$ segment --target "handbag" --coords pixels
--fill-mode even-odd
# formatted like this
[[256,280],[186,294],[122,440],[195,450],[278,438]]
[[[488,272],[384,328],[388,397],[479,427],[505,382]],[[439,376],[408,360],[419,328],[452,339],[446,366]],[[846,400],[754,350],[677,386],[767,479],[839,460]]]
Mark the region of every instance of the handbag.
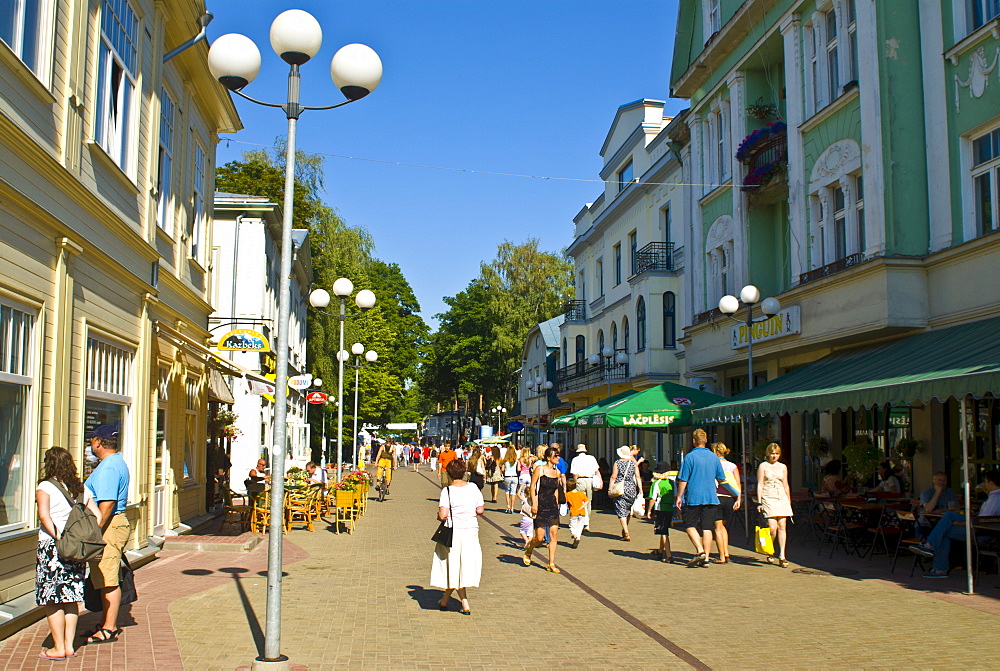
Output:
[[608,492],[608,496],[614,498],[621,497],[624,493],[624,483],[622,480],[618,480],[610,485]]
[[450,488],[446,488],[448,493],[449,507],[449,516],[448,520],[440,521],[438,527],[430,539],[434,542],[449,548],[451,548],[453,543],[453,527],[447,526],[447,522],[452,518],[452,509],[450,497]]
[[[121,605],[134,603],[137,599],[137,592],[134,580],[134,572],[126,556],[122,554],[119,577],[119,586],[121,590]],[[98,612],[102,610],[102,604],[100,596],[100,591],[93,586],[92,580],[89,576],[84,583],[83,598],[84,607],[91,612]]]
[[773,555],[774,551],[773,540],[771,536],[769,527],[755,526],[755,548],[756,552],[767,555]]

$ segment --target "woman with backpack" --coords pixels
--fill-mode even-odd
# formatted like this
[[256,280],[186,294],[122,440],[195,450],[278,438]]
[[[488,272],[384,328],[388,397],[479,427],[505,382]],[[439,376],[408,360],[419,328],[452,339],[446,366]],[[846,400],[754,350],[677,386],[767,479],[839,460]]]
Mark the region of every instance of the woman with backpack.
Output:
[[43,476],[36,490],[36,499],[40,524],[38,539],[36,574],[36,605],[44,606],[53,644],[52,648],[43,649],[38,656],[44,659],[59,660],[77,656],[74,646],[78,617],[83,596],[86,562],[62,559],[55,544],[63,532],[73,506],[69,498],[81,501],[95,516],[99,525],[101,521],[100,510],[80,480],[71,454],[62,447],[51,447],[44,455]]

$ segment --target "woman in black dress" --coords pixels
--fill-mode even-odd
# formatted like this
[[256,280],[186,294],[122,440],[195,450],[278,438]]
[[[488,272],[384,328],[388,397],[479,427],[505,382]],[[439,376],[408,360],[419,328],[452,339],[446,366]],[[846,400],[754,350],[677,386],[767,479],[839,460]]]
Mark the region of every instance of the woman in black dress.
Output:
[[533,470],[531,483],[529,488],[532,513],[534,517],[534,536],[527,544],[522,562],[528,567],[531,563],[531,556],[533,549],[544,544],[546,527],[550,535],[547,570],[556,573],[561,573],[555,564],[555,557],[559,524],[559,507],[561,502],[565,500],[565,481],[557,466],[560,457],[558,448],[550,447],[544,451],[544,463]]
[[614,483],[621,482],[624,488],[622,495],[614,499],[615,511],[622,527],[622,540],[630,541],[628,521],[632,511],[632,506],[639,493],[639,486],[637,482],[637,466],[631,450],[628,446],[622,446],[616,450],[619,458],[613,465],[610,482]]

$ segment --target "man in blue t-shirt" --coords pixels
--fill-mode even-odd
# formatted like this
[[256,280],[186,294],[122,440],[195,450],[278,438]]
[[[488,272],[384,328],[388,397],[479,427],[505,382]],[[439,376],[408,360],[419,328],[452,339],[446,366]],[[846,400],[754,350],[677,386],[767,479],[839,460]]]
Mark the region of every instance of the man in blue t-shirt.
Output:
[[118,613],[121,605],[121,591],[119,584],[121,558],[131,533],[130,525],[125,513],[129,483],[129,470],[119,450],[118,429],[111,425],[100,425],[84,436],[89,439],[91,451],[101,461],[85,482],[101,512],[103,538],[106,544],[101,560],[90,562],[91,581],[101,595],[102,609],[102,621],[98,628],[86,635],[88,643],[101,643],[115,641],[122,631],[117,626]]
[[685,529],[696,551],[695,556],[688,562],[687,567],[698,567],[707,566],[708,560],[707,553],[712,541],[712,533],[716,520],[721,519],[717,489],[726,477],[719,458],[707,448],[707,433],[702,429],[696,429],[692,435],[694,448],[689,452],[684,460],[676,480],[677,484],[676,506],[681,515]]
[[565,459],[563,459],[562,454],[562,448],[561,444],[557,442],[550,443],[550,447],[554,448],[558,450],[560,455],[559,460],[556,467],[559,472],[564,476],[566,475],[569,469],[569,466]]

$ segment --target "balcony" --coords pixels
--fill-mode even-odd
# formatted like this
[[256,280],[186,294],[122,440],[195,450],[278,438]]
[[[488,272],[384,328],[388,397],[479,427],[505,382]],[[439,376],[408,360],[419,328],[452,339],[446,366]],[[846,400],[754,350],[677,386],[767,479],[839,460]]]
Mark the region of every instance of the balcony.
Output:
[[742,190],[752,194],[762,189],[775,177],[785,172],[788,158],[787,134],[784,122],[778,122],[763,129],[757,130],[746,137],[737,152],[736,158],[747,166],[747,173],[743,180]]
[[[613,359],[608,363],[603,362],[597,365],[591,365],[586,359],[556,371],[556,391],[560,394],[608,383],[613,380],[623,380],[629,378],[629,364],[616,364]],[[625,350],[617,349],[616,354]]]
[[709,310],[695,314],[692,318],[692,326],[695,326],[704,322],[712,320],[713,321],[717,318],[721,317],[723,313],[719,310],[718,306]]
[[651,242],[635,253],[635,276],[649,271],[674,271],[674,242]]
[[799,284],[801,285],[816,281],[830,275],[835,274],[863,263],[865,258],[863,253],[856,253],[844,257],[834,262],[818,268],[800,274],[799,279]]
[[584,321],[586,318],[586,301],[582,300],[572,300],[564,302],[564,314],[567,322],[578,321]]

